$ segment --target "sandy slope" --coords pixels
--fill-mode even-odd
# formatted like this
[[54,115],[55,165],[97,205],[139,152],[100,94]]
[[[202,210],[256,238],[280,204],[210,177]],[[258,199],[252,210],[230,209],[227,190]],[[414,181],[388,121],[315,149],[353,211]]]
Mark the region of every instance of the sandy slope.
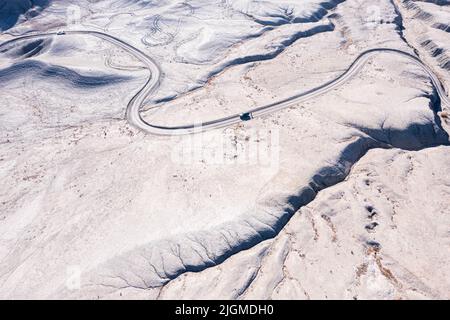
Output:
[[448,254],[449,236],[448,228],[450,212],[448,206],[450,179],[445,173],[449,170],[449,147],[439,147],[416,152],[407,152],[396,150],[378,150],[369,152],[353,169],[346,181],[324,191],[310,204],[299,211],[277,237],[229,259],[223,264],[200,273],[185,274],[165,287],[159,297],[163,299],[225,298],[230,299],[281,299],[285,298],[312,299],[414,299],[418,298],[449,299],[450,285],[447,266],[450,258]]

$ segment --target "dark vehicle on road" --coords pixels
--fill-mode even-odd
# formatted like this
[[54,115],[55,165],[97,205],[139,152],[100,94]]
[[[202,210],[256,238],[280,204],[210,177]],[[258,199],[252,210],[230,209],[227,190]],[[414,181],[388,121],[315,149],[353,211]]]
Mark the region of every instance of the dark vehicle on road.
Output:
[[244,113],[240,115],[240,119],[243,121],[248,121],[253,119],[253,117],[251,113]]

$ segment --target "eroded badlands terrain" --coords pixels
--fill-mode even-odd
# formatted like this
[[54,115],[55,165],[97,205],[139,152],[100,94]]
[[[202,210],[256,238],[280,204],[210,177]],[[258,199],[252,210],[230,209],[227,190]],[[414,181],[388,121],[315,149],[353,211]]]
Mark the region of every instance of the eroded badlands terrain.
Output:
[[[335,0],[273,1],[230,0],[0,1],[0,298],[155,299],[203,298],[226,299],[450,299],[450,162],[448,93],[450,89],[450,1],[375,0]],[[243,113],[261,106],[269,106],[309,91],[308,99],[295,99],[285,108],[204,132],[200,124]],[[199,131],[192,135],[171,135],[170,129],[195,124]],[[165,135],[156,135],[137,128],[133,120],[163,130]],[[357,57],[371,49],[379,49],[359,66]]]

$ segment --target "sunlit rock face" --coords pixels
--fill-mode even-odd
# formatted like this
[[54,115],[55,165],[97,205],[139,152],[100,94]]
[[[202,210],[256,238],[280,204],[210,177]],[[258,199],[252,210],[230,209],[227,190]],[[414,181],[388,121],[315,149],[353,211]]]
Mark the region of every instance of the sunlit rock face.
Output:
[[[448,233],[449,205],[447,173],[449,164],[447,47],[449,14],[446,1],[354,0],[263,1],[144,0],[86,1],[0,1],[0,180],[0,298],[75,298],[79,299],[138,298],[153,299],[184,298],[271,299],[448,298]],[[187,136],[162,136],[146,133],[130,124],[127,109],[151,80],[158,80],[140,107],[139,118],[157,128],[179,128],[238,115],[243,122]],[[248,110],[277,105],[294,97],[299,98],[286,107],[255,118]],[[385,48],[401,51],[381,51],[361,60],[357,59],[368,50]],[[136,51],[154,62],[159,74]]]

